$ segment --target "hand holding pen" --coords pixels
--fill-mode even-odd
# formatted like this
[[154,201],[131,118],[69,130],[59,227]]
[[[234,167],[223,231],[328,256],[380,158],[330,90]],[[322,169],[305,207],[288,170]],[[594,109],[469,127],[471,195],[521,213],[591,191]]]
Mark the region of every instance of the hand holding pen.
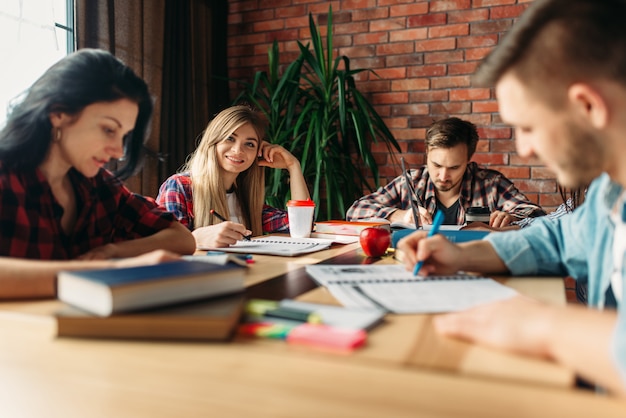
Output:
[[[431,237],[436,234],[437,234],[444,219],[443,211],[439,210],[435,215],[431,229],[428,233],[427,238]],[[417,276],[425,261],[421,260],[415,264],[413,271],[413,276]]]
[[[210,213],[223,222],[229,221],[217,212],[211,208]],[[246,235],[242,234],[243,239],[249,241],[250,241],[252,234],[250,234]]]

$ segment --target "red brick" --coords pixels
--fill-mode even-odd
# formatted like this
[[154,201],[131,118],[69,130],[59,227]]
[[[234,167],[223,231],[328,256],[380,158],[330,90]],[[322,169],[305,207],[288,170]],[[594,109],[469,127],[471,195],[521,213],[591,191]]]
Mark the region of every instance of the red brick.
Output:
[[490,19],[514,18],[520,16],[527,7],[529,5],[517,5],[513,6],[494,7],[490,9]]
[[481,113],[482,112],[491,112],[493,113],[498,112],[499,108],[498,107],[498,103],[495,101],[489,101],[487,102],[473,102],[472,109],[473,112]]
[[563,200],[559,193],[556,193],[552,194],[542,194],[540,197],[541,207],[547,206],[558,206],[563,203]]
[[372,104],[389,104],[400,103],[404,104],[408,102],[408,92],[396,92],[394,93],[376,93],[372,94],[371,101]]
[[416,138],[419,131],[418,129],[402,129],[404,130],[399,130],[395,136],[397,140],[402,140],[402,139],[406,140],[410,139],[414,139]]
[[[469,76],[456,76],[452,77],[431,78],[431,88],[436,89],[446,88],[451,87],[466,87],[470,85],[470,80]],[[472,106],[468,102],[468,109]]]
[[229,5],[229,12],[232,13],[241,12],[239,11],[255,10],[258,6],[257,1],[255,0],[251,0],[247,1],[232,2]]
[[456,51],[434,52],[430,52],[424,55],[424,62],[428,64],[444,63],[457,62],[463,61],[463,51],[455,50]]
[[392,42],[408,41],[412,41],[418,39],[426,39],[428,33],[426,28],[414,28],[416,29],[399,30],[391,31],[389,34],[389,40]]
[[338,35],[341,34],[347,34],[351,35],[355,33],[367,33],[369,30],[369,26],[368,22],[354,22],[352,23],[347,23],[334,25],[333,33]]
[[515,4],[517,0],[474,0],[473,5],[474,8],[478,8],[490,6],[495,6],[504,5]]
[[269,9],[261,10],[257,9],[253,11],[247,11],[243,13],[242,21],[248,24],[253,22],[264,21],[274,19],[274,9]]
[[[383,80],[376,78],[372,79],[373,76],[370,72],[370,79],[366,82],[364,82],[358,85],[358,89],[363,93],[386,92],[390,91],[390,81],[383,79]],[[383,70],[377,70],[380,71],[385,71]]]
[[430,3],[430,12],[437,11],[444,11],[453,10],[468,9],[472,7],[470,0],[439,0],[435,1],[428,2]]
[[436,65],[421,65],[409,67],[407,77],[414,77],[437,76],[441,76],[446,75],[446,66],[443,64]]
[[362,57],[370,57],[374,55],[376,48],[375,46],[360,46],[356,47],[339,48],[339,54],[347,56],[351,58]]
[[380,78],[389,80],[390,79],[402,79],[406,77],[406,67],[397,67],[395,68],[388,68],[384,69],[376,70],[376,73]]
[[420,65],[424,63],[424,59],[423,54],[414,53],[408,54],[389,56],[385,58],[387,67],[409,66],[409,70],[413,66]]
[[361,58],[351,59],[351,65],[352,69],[365,69],[363,68],[373,69],[386,68],[385,63],[385,58],[379,57],[374,57],[370,58]]
[[379,20],[370,22],[369,31],[373,32],[384,31],[404,30],[406,28],[404,19],[386,19],[384,20]]
[[532,173],[532,178],[537,179],[553,179],[556,177],[555,176],[554,172],[549,169],[545,167],[532,167],[531,171]]
[[409,97],[409,103],[420,103],[437,102],[441,102],[448,101],[449,97],[449,92],[446,90],[442,90],[436,91],[431,90],[427,91],[411,91]]
[[404,117],[397,117],[395,118],[385,118],[384,120],[385,124],[389,129],[398,128],[407,128],[408,126],[408,122],[406,118]]
[[454,101],[459,100],[482,100],[490,98],[490,90],[485,88],[472,88],[468,89],[458,89],[450,91],[450,100]]
[[478,133],[481,138],[498,139],[506,139],[513,144],[514,141],[510,139],[512,133],[511,128],[501,127],[496,127],[487,126],[483,127],[478,127]]
[[457,44],[459,48],[489,47],[497,45],[498,41],[498,34],[487,34],[483,35],[472,36],[462,37],[458,37]]
[[415,49],[417,52],[434,51],[448,50],[452,50],[456,48],[456,40],[453,38],[444,38],[440,39],[428,40],[415,41]]
[[[294,30],[284,30],[268,34],[268,39],[269,43],[273,42],[273,40],[281,41],[285,41],[293,39],[297,36],[297,30],[293,29]],[[285,58],[281,56],[281,59]],[[285,49],[286,51],[286,46]]]
[[397,43],[392,43],[381,45],[376,45],[376,55],[394,55],[399,54],[410,53],[414,52],[414,42],[395,42]]
[[401,105],[397,105],[392,108],[391,114],[395,117],[400,116],[404,116],[423,115],[428,114],[429,110],[429,106],[425,104],[412,103],[412,104]]
[[473,74],[478,66],[479,62],[473,61],[475,62],[459,63],[448,64],[448,74],[450,75],[469,74]]
[[441,25],[446,24],[447,16],[444,12],[439,14],[412,15],[407,15],[407,27],[413,28],[414,27],[419,27]]
[[402,5],[394,5],[389,8],[391,18],[400,16],[403,17],[409,16],[420,15],[428,13],[428,2],[423,2],[419,3],[410,4]]
[[512,26],[513,20],[499,20],[495,21],[483,21],[474,23],[470,23],[470,33],[473,35],[483,34],[490,33],[503,33],[507,31]]
[[451,102],[443,103],[431,103],[431,114],[436,115],[462,114],[469,113],[471,112],[471,104],[468,102]]
[[415,78],[413,79],[397,80],[393,80],[391,84],[391,91],[423,90],[428,89],[430,84],[428,79],[422,78]]
[[491,139],[491,151],[496,152],[500,152],[515,153],[516,151],[515,142],[512,140],[503,140]]
[[346,10],[361,9],[367,9],[376,7],[377,0],[341,0],[341,8]]
[[[287,28],[305,28],[306,32],[305,39],[310,39],[310,33],[308,29],[309,28],[308,24],[309,20],[308,21],[308,16],[303,16],[301,17],[293,17],[284,19],[286,29]],[[324,32],[325,34],[325,27]]]
[[503,166],[499,167],[490,167],[502,173],[507,178],[512,180],[516,180],[515,183],[517,182],[517,179],[526,179],[530,178],[530,169],[527,167],[518,167]]
[[487,56],[492,49],[492,47],[488,47],[486,48],[474,48],[466,49],[465,56],[466,60],[471,61],[477,60],[481,60]]
[[484,21],[488,19],[489,15],[489,9],[471,9],[473,10],[454,11],[447,13],[448,19],[448,23],[470,22],[475,21]]
[[275,18],[287,18],[306,15],[306,7],[302,5],[286,7],[280,7],[275,10]]
[[375,33],[356,34],[351,37],[355,45],[370,45],[383,43],[387,43],[389,40],[389,33],[385,32],[373,32]]
[[481,153],[485,153],[489,152],[490,148],[489,145],[489,141],[485,140],[479,140],[477,144],[475,152]]
[[456,36],[463,36],[469,34],[469,25],[466,23],[461,23],[459,24],[449,24],[444,26],[430,27],[428,30],[428,37],[431,38],[447,37]]
[[274,20],[270,21],[267,21],[254,23],[252,26],[254,32],[260,32],[273,31],[283,29],[284,25],[282,20]]
[[486,154],[477,154],[472,157],[472,161],[474,161],[482,165],[506,164],[508,161],[508,154],[496,154],[492,153]]
[[368,21],[379,19],[383,19],[389,17],[389,12],[388,8],[380,7],[370,9],[357,9],[352,12],[352,21],[359,21],[363,20]]

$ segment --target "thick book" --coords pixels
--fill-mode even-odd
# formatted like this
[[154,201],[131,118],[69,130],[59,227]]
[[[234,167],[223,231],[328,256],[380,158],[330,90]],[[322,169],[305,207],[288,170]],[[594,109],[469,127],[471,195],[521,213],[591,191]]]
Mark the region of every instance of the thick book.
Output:
[[243,313],[244,301],[244,294],[216,298],[213,298],[142,311],[115,315],[104,317],[93,315],[71,306],[67,306],[55,313],[58,337],[158,340],[219,341],[231,339]]
[[355,221],[333,220],[326,221],[320,221],[315,223],[315,232],[318,233],[328,234],[345,235],[358,236],[361,232],[363,230],[367,228],[382,228],[390,230],[390,225],[388,221],[382,219],[380,222],[368,221]]
[[61,301],[96,315],[107,316],[116,313],[144,309],[187,301],[237,292],[244,290],[244,279],[246,268],[231,264],[221,265],[197,261],[187,261],[181,260],[137,267],[74,271],[61,271],[58,275],[58,297]]

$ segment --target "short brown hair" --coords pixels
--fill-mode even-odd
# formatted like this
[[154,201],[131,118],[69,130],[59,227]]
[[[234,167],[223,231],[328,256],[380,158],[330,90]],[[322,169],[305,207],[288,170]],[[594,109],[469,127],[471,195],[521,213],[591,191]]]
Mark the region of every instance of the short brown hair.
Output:
[[451,148],[459,144],[466,144],[468,151],[468,159],[470,159],[474,153],[479,139],[476,127],[473,123],[461,119],[456,117],[451,117],[434,122],[427,131],[425,142],[427,151],[430,147],[439,148]]
[[626,14],[626,0],[535,0],[508,33],[500,44],[492,51],[481,65],[473,78],[474,86],[493,86],[509,69],[525,85],[531,88],[533,93],[547,100],[547,104],[556,107],[565,100],[565,95],[559,94],[574,82],[597,79],[610,79],[626,85],[626,32],[624,28],[624,18]]

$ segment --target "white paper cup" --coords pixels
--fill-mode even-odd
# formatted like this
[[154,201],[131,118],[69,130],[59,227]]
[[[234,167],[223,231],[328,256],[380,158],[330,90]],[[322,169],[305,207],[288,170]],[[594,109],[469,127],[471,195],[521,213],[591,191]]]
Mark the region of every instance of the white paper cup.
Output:
[[315,202],[309,199],[310,200],[290,200],[287,202],[290,236],[294,238],[305,238],[310,237],[312,228],[315,208]]

